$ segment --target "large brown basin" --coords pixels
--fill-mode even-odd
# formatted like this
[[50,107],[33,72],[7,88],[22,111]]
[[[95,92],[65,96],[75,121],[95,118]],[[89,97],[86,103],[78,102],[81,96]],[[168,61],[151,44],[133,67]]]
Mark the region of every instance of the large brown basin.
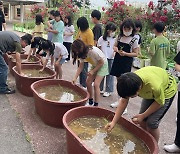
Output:
[[[76,85],[73,85],[71,82],[63,80],[51,79],[47,79],[39,81],[38,81],[32,84],[31,86],[32,92],[33,90],[33,95],[35,103],[35,107],[37,112],[41,118],[44,123],[53,127],[58,127],[63,128],[63,126],[62,119],[64,114],[69,110],[76,107],[83,106],[84,106],[89,97],[89,94],[83,89]],[[43,98],[37,93],[37,89],[45,86],[49,86],[51,85],[61,85],[61,86],[69,88],[77,92],[82,98],[82,100],[74,102],[70,102],[66,103],[53,101]]]
[[[11,54],[11,57],[12,55],[13,59],[8,59],[8,63],[9,69],[11,74],[14,75],[13,73],[14,73],[12,68],[15,66],[16,66],[16,62],[14,61],[15,59],[15,54]],[[31,60],[33,57],[34,61],[28,62],[24,62],[22,61],[22,65],[23,64],[40,64],[41,60],[37,57],[32,55],[30,57]],[[23,60],[27,59],[28,55],[22,54],[19,56],[22,58],[20,59]]]
[[[114,116],[114,112],[102,108],[92,107],[79,107],[70,110],[64,114],[63,119],[63,123],[66,130],[67,148],[68,154],[72,154],[76,153],[81,154],[91,154],[94,152],[86,146],[84,144],[78,136],[73,132],[72,131],[68,125],[69,125],[69,123],[78,118],[91,115],[92,116],[103,117],[107,118],[108,116],[108,120],[112,120],[113,116]],[[131,133],[135,135],[136,137],[140,139],[146,144],[149,149],[151,154],[158,154],[158,145],[154,138],[147,132],[142,129],[126,119],[122,117],[118,122],[121,125]]]
[[[47,77],[30,77],[22,76],[17,72],[16,67],[15,65],[13,68],[15,80],[17,89],[19,90],[19,92],[26,96],[32,97],[33,95],[32,91],[30,85],[31,87],[31,84],[37,81],[45,79],[52,79],[54,78],[56,74],[55,71],[52,70],[46,67],[44,71],[48,73],[50,75]],[[42,67],[42,65],[34,64],[22,64],[21,67],[23,69],[41,69]]]

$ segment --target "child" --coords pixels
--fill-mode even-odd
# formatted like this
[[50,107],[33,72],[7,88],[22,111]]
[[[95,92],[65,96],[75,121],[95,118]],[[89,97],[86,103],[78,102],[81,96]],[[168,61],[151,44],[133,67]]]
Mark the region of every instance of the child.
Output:
[[49,22],[53,25],[53,29],[50,28],[46,31],[51,32],[53,33],[52,43],[53,42],[63,43],[64,25],[63,20],[61,16],[59,11],[55,11],[54,13],[54,17],[55,19]]
[[[89,27],[89,25],[88,21],[85,17],[81,17],[79,18],[78,18],[77,22],[77,26],[79,30],[78,30],[77,34],[76,39],[81,39],[86,45],[90,45],[93,46],[94,44],[94,36],[92,31]],[[83,70],[80,75],[80,78],[79,78],[81,86],[85,88],[86,86],[86,80],[87,76],[86,73],[88,70],[88,63],[86,62],[84,62],[84,66]]]
[[[111,69],[113,62],[114,56],[114,52],[113,47],[115,43],[115,34],[116,28],[115,24],[114,24],[110,22],[106,25],[104,35],[100,37],[98,41],[98,45],[97,46],[103,51],[106,56],[108,63],[109,73],[111,70]],[[106,89],[104,94],[102,95],[105,97],[106,97],[110,96],[113,91],[114,85],[114,77],[111,75],[107,75],[106,78]],[[100,90],[103,91],[104,83],[104,78],[103,81],[102,81],[100,86]]]
[[[51,10],[49,13],[49,17],[48,26],[51,30],[53,27],[50,23],[52,19],[53,21],[54,17],[55,10]],[[48,39],[46,39],[52,41],[53,35],[53,33],[52,32],[48,32]]]
[[95,25],[93,29],[94,39],[94,45],[97,46],[98,39],[102,36],[102,27],[100,23],[101,15],[100,11],[96,10],[93,10],[91,14],[91,17],[92,21]]
[[[177,107],[178,111],[177,116],[177,128],[176,135],[175,139],[174,144],[169,145],[165,145],[164,148],[167,152],[174,153],[180,153],[180,83],[178,86],[178,96]],[[177,45],[177,51],[178,53],[174,59],[174,60],[176,63],[175,67],[178,72],[180,72],[180,40]]]
[[130,98],[135,98],[133,97],[139,96],[143,98],[141,106],[140,113],[136,115],[132,118],[132,121],[136,124],[140,124],[140,126],[149,132],[156,140],[158,143],[160,133],[159,130],[159,125],[160,121],[163,117],[171,105],[171,103],[172,103],[177,90],[177,86],[176,81],[172,75],[168,74],[164,69],[157,67],[153,66],[149,66],[140,69],[134,72],[135,73],[129,72],[124,74],[119,77],[117,85],[117,89],[118,93],[121,98],[119,101],[119,105],[117,109],[114,117],[112,121],[112,122],[105,126],[106,130],[111,131],[121,116],[123,112],[127,106]]
[[141,37],[140,33],[142,30],[142,24],[140,20],[135,20],[134,22],[136,30],[135,38],[136,37],[137,38],[139,46],[139,55],[141,52],[140,53],[140,48],[142,41],[142,35]]
[[47,64],[50,57],[54,55],[55,61],[55,65],[56,77],[58,79],[62,79],[62,64],[64,64],[66,59],[68,56],[68,52],[65,46],[61,43],[52,43],[51,41],[47,40],[42,43],[42,49],[47,53],[45,62],[43,63],[43,67],[41,71],[43,71]]
[[[91,64],[92,66],[91,70],[88,72],[87,73],[88,76],[86,82],[88,91],[90,96],[89,99],[89,105],[93,106],[98,106],[98,104],[100,100],[100,89],[99,87],[102,80],[108,73],[108,67],[107,60],[105,56],[102,51],[98,48],[94,46],[88,46],[83,43],[84,42],[78,39],[73,42],[72,46],[73,60],[73,64],[75,63],[77,59],[80,59],[80,64],[77,71],[75,76],[73,80],[73,83],[75,83],[78,77],[83,69],[84,62],[85,60]],[[93,99],[93,95],[92,82],[94,82],[94,102]]]
[[153,29],[154,34],[155,32],[156,38],[153,39],[150,44],[150,50],[148,51],[151,57],[151,60],[150,65],[153,66],[162,67],[160,68],[166,69],[167,64],[166,61],[167,56],[170,52],[170,43],[167,38],[163,36],[163,33],[165,26],[163,22],[158,22],[154,24]]
[[[138,55],[139,49],[138,40],[134,37],[136,30],[134,24],[134,23],[131,19],[128,19],[124,20],[120,27],[120,33],[118,37],[114,46],[115,56],[110,75],[116,76],[117,80],[121,75],[122,74],[127,72],[131,72],[132,63],[133,61],[133,57],[139,56]],[[111,108],[112,106],[114,108],[118,106],[118,101],[115,101],[117,102],[111,104]]]
[[[41,37],[34,37],[31,42],[31,46],[30,50],[28,54],[28,56],[26,60],[27,61],[28,61],[32,53],[33,53],[34,56],[35,54],[39,57],[42,56],[46,56],[46,54],[42,52],[42,42],[46,40],[45,39]],[[37,51],[36,53],[36,49],[38,49]]]
[[44,27],[42,15],[38,14],[37,13],[35,20],[36,25],[34,29],[32,35],[33,33],[33,37],[43,37]]
[[63,44],[67,49],[69,54],[67,59],[65,60],[69,61],[70,59],[71,46],[73,42],[73,37],[74,31],[75,33],[74,27],[72,23],[71,16],[66,16],[64,20],[65,24],[64,35],[64,40]]

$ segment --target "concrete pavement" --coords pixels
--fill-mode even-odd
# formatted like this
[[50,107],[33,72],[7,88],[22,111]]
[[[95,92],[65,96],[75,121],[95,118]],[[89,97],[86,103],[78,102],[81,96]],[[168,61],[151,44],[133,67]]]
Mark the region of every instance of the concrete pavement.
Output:
[[26,136],[27,137],[23,129],[22,123],[20,121],[18,113],[12,109],[6,95],[0,95],[0,115],[1,119],[0,126],[0,153],[3,154],[33,154],[31,144],[26,140]]

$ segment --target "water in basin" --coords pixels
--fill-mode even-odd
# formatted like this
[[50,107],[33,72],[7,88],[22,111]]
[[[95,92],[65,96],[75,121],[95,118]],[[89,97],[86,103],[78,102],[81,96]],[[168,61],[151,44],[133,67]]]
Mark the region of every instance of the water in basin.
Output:
[[30,77],[47,77],[51,75],[46,72],[45,71],[41,72],[40,73],[40,68],[39,70],[37,69],[22,69],[22,72],[25,76]]
[[63,87],[60,85],[49,85],[51,86],[47,86],[37,89],[37,91],[41,97],[42,97],[49,100],[60,102],[66,103],[67,102],[72,102],[82,100],[82,97],[77,93],[73,90],[69,88],[65,87]]
[[110,133],[107,133],[104,128],[107,123],[110,123],[105,118],[90,116],[85,116],[87,117],[82,117],[75,120],[70,123],[69,126],[74,133],[82,140],[85,145],[95,153],[98,154],[150,154],[150,153],[146,145],[140,139],[136,138],[137,137],[126,130],[121,126],[118,123]]

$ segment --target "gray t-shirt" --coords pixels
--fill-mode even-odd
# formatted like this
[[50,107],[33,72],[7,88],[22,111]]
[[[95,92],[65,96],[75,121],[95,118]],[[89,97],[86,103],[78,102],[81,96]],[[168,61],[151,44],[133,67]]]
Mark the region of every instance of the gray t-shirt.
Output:
[[17,45],[19,48],[20,44],[20,37],[16,34],[13,32],[7,31],[3,31],[1,32],[0,33],[0,53],[4,54],[5,53],[9,51],[12,52],[17,50]]

